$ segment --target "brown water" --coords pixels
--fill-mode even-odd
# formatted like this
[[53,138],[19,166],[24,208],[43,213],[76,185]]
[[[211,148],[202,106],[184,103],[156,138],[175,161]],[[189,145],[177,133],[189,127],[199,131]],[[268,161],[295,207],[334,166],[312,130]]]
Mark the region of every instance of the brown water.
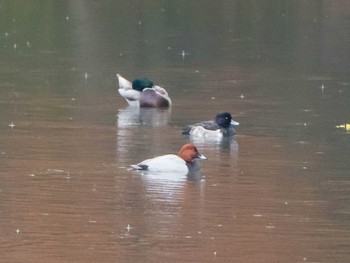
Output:
[[[349,40],[350,4],[346,1],[218,1],[120,1],[0,1],[0,177],[0,262],[350,262],[350,134],[334,126],[350,121]],[[127,170],[129,165],[156,155],[177,152],[182,145],[192,141],[209,160],[202,161],[200,173],[190,177],[169,175],[165,178]],[[128,78],[147,76],[168,90],[174,104],[170,110],[144,109],[131,109],[117,93],[116,72]],[[179,135],[183,125],[213,118],[219,111],[230,111],[241,124],[232,140],[204,142]]]

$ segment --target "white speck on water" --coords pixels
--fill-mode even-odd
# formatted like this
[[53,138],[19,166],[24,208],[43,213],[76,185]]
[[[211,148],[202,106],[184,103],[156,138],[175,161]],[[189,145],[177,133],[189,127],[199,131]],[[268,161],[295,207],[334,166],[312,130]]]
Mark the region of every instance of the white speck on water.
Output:
[[16,126],[12,121],[8,126],[12,128],[14,128]]
[[5,32],[5,37],[8,37],[9,35],[9,33],[7,32]]
[[304,127],[307,126],[307,125],[306,121],[303,125]]
[[19,234],[21,232],[20,229],[16,229],[16,234]]
[[307,258],[305,257],[303,257],[303,261],[307,261]]
[[65,19],[68,20],[71,18],[68,16],[66,16]]
[[48,169],[48,172],[51,173],[65,173],[65,171],[60,169]]
[[89,75],[88,75],[87,71],[84,75],[84,78],[87,79]]
[[218,227],[222,227],[223,225],[222,224],[218,224]]
[[139,25],[142,25],[142,21],[140,19],[138,22]]
[[210,237],[211,240],[214,240],[216,238],[214,237]]
[[286,201],[286,202],[283,203],[286,205],[290,204]]
[[265,227],[270,230],[275,228],[275,226],[273,226],[271,222],[266,226]]
[[191,239],[193,237],[191,236],[185,236],[186,239]]
[[213,97],[211,97],[212,100],[216,100],[215,99],[214,95]]
[[179,54],[182,56],[182,59],[186,59],[184,58],[190,54],[184,50],[181,50],[183,51]]
[[14,43],[13,48],[16,49],[17,49],[17,45],[18,44]]
[[202,234],[202,232],[200,231],[198,231],[198,234]]
[[131,232],[130,231],[132,228],[130,224],[129,224],[126,226],[127,232]]
[[217,251],[214,251],[213,255],[214,254],[215,257],[217,255]]
[[75,98],[71,98],[72,102],[73,101],[77,100]]
[[263,217],[263,215],[261,214],[254,214],[253,217]]
[[244,99],[245,97],[242,93],[240,96],[240,99]]
[[26,44],[29,49],[31,46],[30,42],[28,41],[27,40]]

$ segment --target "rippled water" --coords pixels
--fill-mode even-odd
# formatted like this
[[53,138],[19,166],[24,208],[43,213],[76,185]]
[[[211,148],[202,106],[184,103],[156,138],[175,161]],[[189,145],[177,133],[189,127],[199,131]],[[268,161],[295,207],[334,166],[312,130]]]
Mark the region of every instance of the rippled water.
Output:
[[[91,1],[27,2],[0,1],[1,24],[0,29],[0,110],[0,214],[0,244],[1,262],[305,262],[349,262],[350,226],[349,173],[350,133],[335,126],[349,122],[350,80],[348,74],[349,58],[348,3],[339,1],[272,2],[248,1],[222,1],[214,4],[209,1],[125,1],[97,2]],[[164,178],[158,175],[129,170],[129,165],[153,156],[178,152],[182,145],[192,141],[208,159],[200,162],[201,171],[190,176],[167,174]],[[129,107],[117,92],[116,72],[130,79],[147,76],[168,90],[174,104],[170,109],[137,109]],[[180,135],[183,125],[213,118],[219,111],[230,111],[240,123],[235,138],[219,141],[205,141]]]

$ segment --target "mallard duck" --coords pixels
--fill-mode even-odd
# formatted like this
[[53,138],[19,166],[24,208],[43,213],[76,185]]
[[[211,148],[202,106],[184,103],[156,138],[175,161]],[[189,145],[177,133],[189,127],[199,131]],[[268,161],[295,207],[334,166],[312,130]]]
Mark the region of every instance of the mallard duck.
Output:
[[119,88],[118,90],[120,95],[127,101],[129,105],[133,106],[148,107],[167,107],[171,106],[172,102],[165,89],[160,87],[156,85],[150,80],[146,78],[136,79],[132,82],[131,82],[124,78],[119,74],[117,74],[118,79],[119,83]]

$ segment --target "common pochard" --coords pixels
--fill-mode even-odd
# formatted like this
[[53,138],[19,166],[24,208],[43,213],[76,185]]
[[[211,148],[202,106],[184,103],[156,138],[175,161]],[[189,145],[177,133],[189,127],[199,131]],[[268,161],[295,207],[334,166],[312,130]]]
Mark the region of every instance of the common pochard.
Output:
[[137,170],[147,170],[151,172],[158,172],[163,173],[167,172],[171,173],[175,172],[184,173],[191,171],[192,167],[199,168],[195,164],[195,159],[208,159],[204,155],[200,154],[196,147],[192,144],[185,144],[181,149],[177,155],[173,154],[169,154],[160,156],[145,160],[135,165],[131,165],[131,167]]

